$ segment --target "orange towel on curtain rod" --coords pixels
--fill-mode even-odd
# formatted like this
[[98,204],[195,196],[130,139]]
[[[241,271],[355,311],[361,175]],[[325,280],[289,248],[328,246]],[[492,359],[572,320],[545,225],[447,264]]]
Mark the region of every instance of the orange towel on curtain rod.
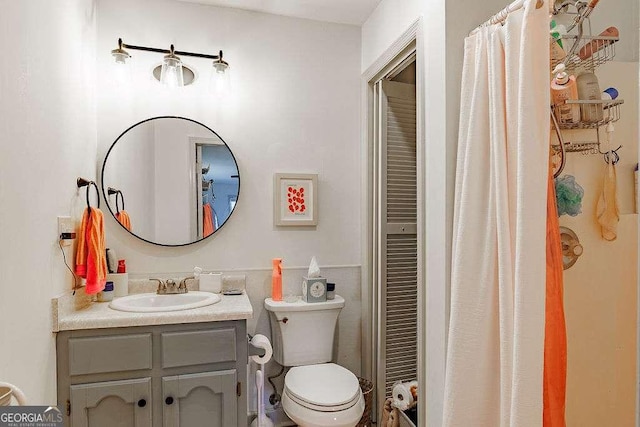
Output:
[[103,214],[99,209],[93,208],[85,208],[78,236],[75,271],[77,275],[86,279],[85,293],[90,294],[96,294],[104,289],[106,282],[107,268],[105,247],[104,220]]
[[565,427],[566,378],[567,370],[567,344],[563,294],[563,260],[554,180],[552,171],[550,171],[548,181],[547,220],[546,267],[546,308],[543,387],[543,427]]
[[131,223],[130,218],[128,214],[125,210],[121,210],[117,213],[116,214],[116,218],[121,225],[129,231],[131,231]]

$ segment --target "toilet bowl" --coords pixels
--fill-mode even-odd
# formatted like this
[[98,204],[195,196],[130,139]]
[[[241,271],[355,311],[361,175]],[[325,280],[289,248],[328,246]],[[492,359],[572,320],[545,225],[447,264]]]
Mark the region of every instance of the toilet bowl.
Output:
[[364,411],[365,405],[364,398],[357,377],[347,369],[332,363],[294,367],[286,374],[282,403],[285,413],[301,427],[353,427],[357,425]]

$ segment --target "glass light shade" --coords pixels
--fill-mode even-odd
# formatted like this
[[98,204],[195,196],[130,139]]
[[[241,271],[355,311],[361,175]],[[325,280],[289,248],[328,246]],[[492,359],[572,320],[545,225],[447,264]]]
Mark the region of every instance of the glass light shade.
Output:
[[230,91],[230,69],[229,65],[225,62],[221,61],[214,61],[212,70],[211,75],[210,84],[210,88],[215,94],[220,96],[227,95]]
[[182,63],[179,57],[171,54],[165,56],[161,71],[160,82],[165,85],[169,87],[182,87],[184,84],[184,80]]
[[110,68],[111,78],[115,86],[123,86],[130,83],[131,77],[131,65],[129,60],[130,56],[126,51],[120,49],[116,49],[111,52],[114,62]]

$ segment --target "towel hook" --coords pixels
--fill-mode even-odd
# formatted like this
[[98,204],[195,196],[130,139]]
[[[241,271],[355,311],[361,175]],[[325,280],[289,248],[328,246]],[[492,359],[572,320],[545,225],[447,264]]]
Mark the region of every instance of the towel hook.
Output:
[[609,151],[603,154],[604,155],[604,159],[606,163],[615,165],[619,162],[620,158],[619,154],[617,152],[621,147],[621,146],[617,148],[619,149]]
[[122,191],[114,188],[112,187],[108,187],[107,194],[110,196],[115,194],[116,196],[116,201],[115,199],[116,207],[116,214],[120,214],[120,210],[118,202],[118,196],[120,196],[122,204],[122,210],[126,209],[125,208],[124,197]]
[[100,199],[99,190],[96,183],[93,181],[87,180],[83,178],[79,177],[77,180],[77,187],[79,188],[86,187],[86,200],[89,217],[91,213],[90,196],[90,189],[92,185],[95,188],[97,197],[97,208],[100,209]]
[[120,210],[118,206],[118,196],[120,196],[120,200],[122,204],[122,208],[121,210],[125,211],[125,206],[124,197],[122,191],[118,190],[116,194],[116,208],[118,215],[120,212]]

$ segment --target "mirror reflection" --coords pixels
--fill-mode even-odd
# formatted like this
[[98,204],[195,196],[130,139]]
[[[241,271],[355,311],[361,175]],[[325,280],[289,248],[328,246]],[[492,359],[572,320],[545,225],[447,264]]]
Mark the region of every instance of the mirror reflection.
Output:
[[102,173],[103,193],[110,211],[119,224],[137,237],[155,244],[169,246],[178,246],[190,244],[212,235],[229,219],[235,207],[239,193],[240,178],[236,161],[228,146],[215,132],[204,125],[193,120],[179,117],[156,117],[131,126],[113,143],[105,158]]

